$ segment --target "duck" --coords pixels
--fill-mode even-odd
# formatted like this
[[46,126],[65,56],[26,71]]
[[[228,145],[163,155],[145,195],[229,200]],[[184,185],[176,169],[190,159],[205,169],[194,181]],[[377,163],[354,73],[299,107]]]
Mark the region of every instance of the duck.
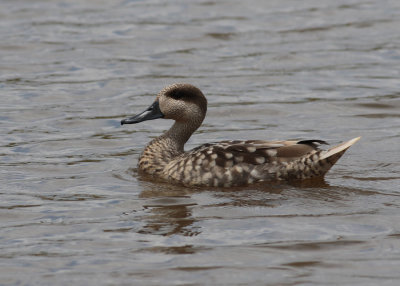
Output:
[[344,153],[351,146],[362,137],[357,137],[326,150],[320,149],[320,145],[327,144],[324,140],[288,140],[276,141],[254,140],[228,140],[203,144],[189,151],[184,151],[184,145],[192,135],[201,125],[206,115],[207,109],[207,99],[199,88],[187,83],[177,83],[167,86],[158,93],[154,102],[143,112],[131,117],[122,120],[120,125],[135,124],[148,120],[167,119],[175,120],[173,124],[166,132],[150,141],[141,154],[138,161],[138,171],[164,181],[181,184],[187,186],[224,187],[244,186],[252,184],[273,181],[284,181],[303,180],[323,177]]

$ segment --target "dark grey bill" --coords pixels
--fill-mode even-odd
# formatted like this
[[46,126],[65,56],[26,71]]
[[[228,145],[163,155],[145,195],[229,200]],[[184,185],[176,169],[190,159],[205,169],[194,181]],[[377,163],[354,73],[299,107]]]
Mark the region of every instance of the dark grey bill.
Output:
[[139,114],[121,121],[121,125],[126,124],[133,124],[148,120],[151,120],[164,117],[164,115],[161,111],[159,107],[159,103],[157,99],[150,107],[149,107],[143,112]]

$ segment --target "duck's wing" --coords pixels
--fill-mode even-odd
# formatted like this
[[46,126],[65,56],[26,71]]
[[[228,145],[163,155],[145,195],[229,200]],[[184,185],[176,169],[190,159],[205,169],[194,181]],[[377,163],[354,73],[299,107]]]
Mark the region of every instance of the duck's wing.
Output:
[[318,148],[319,144],[328,144],[324,141],[320,140],[284,141],[267,141],[259,140],[237,141],[224,141],[203,145],[191,151],[197,154],[197,152],[205,154],[206,157],[210,157],[216,161],[216,165],[223,167],[230,167],[239,163],[246,163],[252,165],[257,165],[264,164],[276,161],[279,162],[289,162],[297,159],[319,149]]

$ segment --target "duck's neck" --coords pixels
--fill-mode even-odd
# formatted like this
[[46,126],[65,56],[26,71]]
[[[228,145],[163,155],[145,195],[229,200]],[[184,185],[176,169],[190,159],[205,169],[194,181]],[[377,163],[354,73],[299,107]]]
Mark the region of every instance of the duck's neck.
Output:
[[176,121],[170,129],[160,136],[151,141],[144,150],[139,161],[139,168],[148,173],[154,173],[161,172],[169,162],[184,152],[184,146],[195,130],[200,126],[202,121],[198,122],[178,122]]
[[197,124],[193,124],[196,122],[185,123],[179,122],[175,122],[171,128],[162,135],[160,136],[160,140],[165,140],[168,142],[169,148],[172,152],[176,152],[181,153],[184,151],[184,146],[185,144],[189,139],[195,130],[197,130],[201,123]]

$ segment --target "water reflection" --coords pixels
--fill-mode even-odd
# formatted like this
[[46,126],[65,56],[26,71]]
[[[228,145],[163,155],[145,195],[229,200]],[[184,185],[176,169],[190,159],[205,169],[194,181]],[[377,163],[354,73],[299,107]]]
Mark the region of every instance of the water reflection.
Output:
[[183,205],[169,205],[163,206],[149,207],[151,214],[145,217],[146,224],[139,231],[139,233],[144,234],[153,234],[167,236],[175,235],[192,236],[198,235],[201,231],[200,232],[200,227],[194,227],[193,224],[197,221],[193,217],[191,212],[190,207]]
[[203,251],[209,248],[204,247],[196,247],[192,245],[185,245],[181,246],[173,246],[165,247],[161,246],[149,247],[142,250],[139,252],[150,252],[168,254],[193,254],[199,251]]
[[[247,219],[258,218],[265,218],[264,227],[268,225],[267,221],[276,218],[299,218],[314,217],[327,218],[339,215],[370,214],[376,213],[377,209],[371,205],[368,209],[358,205],[351,200],[355,196],[375,196],[380,194],[373,191],[367,191],[363,189],[330,185],[325,179],[286,183],[281,182],[258,184],[253,186],[224,189],[213,189],[187,188],[182,186],[156,182],[139,181],[143,190],[139,195],[143,209],[135,218],[143,223],[140,229],[136,229],[137,233],[165,236],[174,236],[193,237],[201,234],[206,230],[203,225],[206,221],[223,219],[228,221],[243,220],[244,225]],[[273,223],[265,230],[269,232],[280,232],[279,225]],[[176,251],[164,245],[163,252]],[[313,229],[309,234],[313,232],[318,236],[319,229]],[[171,245],[173,249],[177,245]]]
[[155,183],[141,180],[140,183],[143,189],[139,196],[142,200],[143,207],[147,215],[141,218],[145,221],[145,225],[139,230],[139,233],[146,234],[154,234],[166,236],[176,235],[193,236],[200,233],[199,228],[193,227],[193,223],[196,221],[192,215],[191,208],[197,204],[195,200],[191,199],[190,194],[196,190],[164,183]]

